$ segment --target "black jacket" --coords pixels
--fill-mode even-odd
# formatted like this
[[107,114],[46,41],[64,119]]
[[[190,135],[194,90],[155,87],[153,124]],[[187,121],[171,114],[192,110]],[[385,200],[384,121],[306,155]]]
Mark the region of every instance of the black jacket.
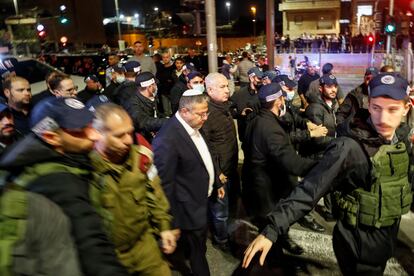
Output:
[[230,103],[216,103],[211,100],[209,103],[209,112],[210,114],[207,120],[204,124],[202,128],[206,138],[211,143],[213,154],[217,157],[220,171],[219,174],[222,173],[227,176],[232,176],[237,169],[238,159],[238,151],[237,136],[232,115],[230,113]]
[[125,109],[131,117],[136,131],[142,133],[145,138],[151,143],[153,137],[153,133],[157,132],[167,120],[163,115],[159,113],[157,109],[156,100],[152,101],[144,96],[139,92],[135,92],[135,94],[129,98],[121,98],[121,104]]
[[14,120],[15,129],[20,133],[23,135],[29,134],[31,132],[30,123],[30,111],[27,115],[22,112],[16,110],[12,108],[10,108],[10,110],[13,116]]
[[115,82],[111,81],[111,83],[104,89],[103,93],[111,102],[115,102],[116,101],[115,97],[115,93],[116,89],[121,85]]
[[[345,194],[351,192],[358,187],[369,188],[371,183],[371,168],[369,157],[375,155],[381,145],[389,143],[376,133],[369,121],[369,113],[365,110],[355,115],[354,119],[348,124],[346,137],[340,137],[332,141],[325,152],[323,159],[306,175],[302,183],[295,188],[288,198],[281,200],[268,217],[269,224],[262,233],[269,239],[275,242],[278,236],[287,232],[289,226],[311,211],[317,203],[324,195],[333,191],[340,191]],[[393,242],[396,238],[399,222],[389,227],[384,227],[379,229],[371,227],[360,227],[353,229],[346,225],[346,222],[339,221],[333,235],[340,235],[344,239],[361,263],[371,263],[375,264],[382,261],[378,254],[386,254],[385,259],[389,258],[393,252]],[[396,133],[399,141],[404,141],[408,146],[407,135],[407,129],[402,124]]]
[[[66,172],[58,172],[42,176],[33,181],[27,188],[29,191],[41,194],[57,204],[69,218],[71,222],[72,231],[82,268],[85,275],[105,275],[109,276],[116,275],[128,275],[124,268],[120,265],[115,254],[114,247],[109,241],[102,227],[101,219],[95,211],[89,200],[89,191],[90,179]],[[88,156],[74,154],[68,155],[59,154],[32,134],[14,144],[0,159],[0,169],[8,170],[13,175],[17,175],[25,168],[41,162],[55,162],[78,168],[82,168],[86,170],[92,170]]]
[[307,124],[308,120],[304,119],[299,112],[300,112],[297,107],[293,106],[291,101],[285,101],[286,107],[286,114],[278,118],[282,127],[289,135],[291,143],[296,147],[301,144],[311,139],[309,130],[307,128]]
[[43,91],[35,95],[34,94],[31,100],[31,103],[33,107],[38,103],[44,99],[51,97],[55,97],[56,96],[52,94],[49,89],[47,89]]
[[[164,191],[170,203],[170,211],[173,218],[172,227],[187,230],[195,230],[203,228],[207,225],[207,216],[209,177],[208,173],[201,156],[188,133],[174,115],[163,127],[154,139],[152,146],[154,150],[154,163],[158,171]],[[222,185],[218,179],[218,175],[216,170],[215,183],[215,187],[219,189]],[[204,139],[208,146],[208,141],[204,138]]]
[[118,104],[122,104],[120,103],[125,102],[137,92],[138,88],[134,81],[126,80],[120,85],[114,89],[111,100],[115,103]]
[[320,78],[320,76],[316,73],[313,75],[309,75],[306,71],[306,73],[302,75],[298,82],[298,94],[301,95],[305,95],[309,88],[311,82]]
[[91,90],[86,87],[85,88],[85,89],[81,91],[77,94],[77,99],[83,103],[85,104],[96,95],[100,95],[101,93],[101,91],[99,90]]
[[279,199],[288,195],[292,188],[297,182],[297,176],[303,176],[317,163],[313,160],[300,157],[296,152],[290,141],[289,136],[280,125],[279,118],[270,111],[265,109],[261,109],[259,114],[248,126],[246,130],[246,138],[244,142],[244,148],[245,158],[243,166],[242,178],[243,182],[243,194],[248,203],[247,209],[257,216],[266,216],[272,209]]
[[[301,144],[300,150],[301,154],[305,156],[309,156],[313,155],[315,158],[319,155],[321,155],[331,140],[335,138],[336,134],[336,121],[334,109],[330,107],[324,102],[320,96],[319,96],[317,101],[313,102],[306,108],[305,113],[305,117],[312,122],[317,125],[321,124],[327,128],[329,133],[324,137],[312,138],[309,142]],[[336,104],[334,100],[333,106]]]
[[188,89],[187,85],[187,81],[185,76],[183,75],[185,74],[181,74],[177,81],[172,88],[170,92],[170,96],[172,111],[173,114],[178,110],[179,106],[179,101],[183,93]]
[[[247,126],[248,122],[252,120],[260,110],[260,103],[257,92],[249,87],[251,86],[249,85],[241,88],[238,92],[233,94],[231,98],[231,102],[233,103],[232,107],[232,111],[233,117],[237,119],[238,129],[239,138],[242,143],[245,137],[245,130]],[[245,113],[247,114],[242,116],[242,113],[245,108],[250,108],[253,110]]]
[[339,107],[336,113],[336,117],[338,128],[340,128],[342,123],[344,123],[347,119],[352,120],[352,118],[356,113],[360,109],[364,107],[364,96],[368,102],[368,87],[363,83],[348,93],[343,102]]

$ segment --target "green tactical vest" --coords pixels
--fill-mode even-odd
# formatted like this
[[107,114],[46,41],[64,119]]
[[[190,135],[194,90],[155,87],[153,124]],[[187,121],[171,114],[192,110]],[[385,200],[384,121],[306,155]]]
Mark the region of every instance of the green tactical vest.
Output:
[[143,154],[143,147],[137,146],[133,146],[130,151],[130,155],[125,164],[119,165],[115,165],[103,160],[98,153],[93,152],[91,156],[92,163],[95,168],[94,178],[95,180],[91,186],[89,192],[91,201],[98,213],[103,219],[105,230],[117,249],[123,252],[131,249],[145,232],[151,229],[148,218],[149,214],[146,202],[148,183],[147,175],[140,170],[140,161],[139,154]]
[[14,246],[24,239],[26,231],[27,215],[27,195],[24,190],[27,186],[30,183],[40,176],[58,172],[67,172],[78,175],[83,174],[88,174],[89,172],[81,169],[67,166],[62,164],[54,163],[41,163],[27,168],[11,183],[6,183],[6,174],[2,174],[2,180],[3,184],[1,189],[0,202],[0,275],[5,276],[9,276],[13,275],[12,270],[13,261],[12,259]]
[[412,195],[408,179],[409,165],[409,159],[404,143],[401,142],[393,145],[382,145],[377,153],[371,158],[372,168],[372,183],[369,191],[362,188],[357,188],[349,194],[342,194],[336,191],[335,196],[338,209],[339,219],[346,221],[350,225],[355,227],[359,224],[379,228],[393,225],[401,216],[409,211],[412,199]]

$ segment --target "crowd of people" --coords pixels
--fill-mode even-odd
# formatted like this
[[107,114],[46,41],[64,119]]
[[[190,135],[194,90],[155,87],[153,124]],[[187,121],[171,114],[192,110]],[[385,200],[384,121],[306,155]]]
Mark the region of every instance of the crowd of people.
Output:
[[[378,36],[374,38],[375,34],[371,33],[366,33],[364,34],[360,33],[352,36],[347,32],[343,34],[323,35],[315,35],[304,33],[292,40],[289,35],[280,35],[275,32],[275,45],[277,53],[294,53],[292,52],[301,53],[305,52],[318,53],[320,52],[325,53],[367,53],[371,52],[375,39],[375,50],[380,51],[385,49],[385,38]],[[408,48],[409,37],[405,35],[399,34],[396,37],[396,43],[395,48],[399,50]]]
[[[341,90],[332,63],[324,64],[321,76],[310,62],[306,64],[306,71],[298,81],[269,67],[264,56],[254,64],[246,51],[237,63],[227,54],[221,72],[203,73],[200,60],[192,48],[186,57],[173,59],[168,52],[161,53],[159,62],[145,55],[144,43],[134,42],[135,56],[123,64],[115,53],[109,53],[105,84],[94,75],[85,76],[85,88],[79,92],[69,75],[54,71],[46,77],[47,90],[32,96],[29,82],[8,68],[3,81],[4,99],[0,106],[0,167],[2,178],[0,237],[2,248],[0,271],[2,275],[170,275],[173,269],[184,275],[211,275],[206,256],[208,232],[214,247],[229,254],[233,247],[230,231],[241,205],[260,234],[246,249],[242,265],[247,271],[255,253],[262,251],[259,263],[271,265],[283,259],[283,250],[299,255],[304,251],[288,234],[289,227],[296,222],[313,231],[324,232],[324,228],[309,213],[322,197],[324,201],[323,217],[328,221],[338,221],[334,231],[333,245],[340,269],[346,275],[381,275],[394,250],[401,215],[409,211],[412,202],[411,179],[413,115],[410,111],[412,92],[407,81],[389,67],[367,69],[360,85],[347,94]],[[239,168],[239,144],[244,155],[243,164]]]

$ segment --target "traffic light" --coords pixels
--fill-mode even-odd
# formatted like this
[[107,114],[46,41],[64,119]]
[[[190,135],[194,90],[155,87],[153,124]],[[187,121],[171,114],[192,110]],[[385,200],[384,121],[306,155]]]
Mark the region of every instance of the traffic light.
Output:
[[389,18],[385,25],[385,29],[384,30],[387,35],[394,35],[396,33],[397,27],[396,22],[394,18]]
[[36,27],[37,32],[39,40],[42,41],[44,41],[47,35],[47,33],[44,25],[42,24],[38,24]]
[[59,8],[60,15],[59,17],[59,21],[61,24],[65,24],[69,23],[69,19],[66,17],[66,13],[67,9],[65,5],[60,5]]
[[371,44],[373,44],[374,40],[375,40],[373,35],[369,35],[368,38],[368,42]]

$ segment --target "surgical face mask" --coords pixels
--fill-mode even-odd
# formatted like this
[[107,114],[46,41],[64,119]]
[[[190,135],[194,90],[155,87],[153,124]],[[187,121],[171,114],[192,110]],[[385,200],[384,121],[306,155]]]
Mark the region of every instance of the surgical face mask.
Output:
[[122,75],[118,75],[117,77],[116,75],[116,82],[120,84],[124,82],[126,78],[124,78],[126,77]]
[[198,91],[202,93],[206,90],[205,89],[204,84],[196,84],[192,85],[193,89]]
[[290,92],[286,92],[287,95],[286,98],[287,101],[292,101],[294,97],[295,93],[296,92],[292,91]]
[[281,117],[285,115],[286,113],[286,105],[282,105],[279,115],[279,117]]

